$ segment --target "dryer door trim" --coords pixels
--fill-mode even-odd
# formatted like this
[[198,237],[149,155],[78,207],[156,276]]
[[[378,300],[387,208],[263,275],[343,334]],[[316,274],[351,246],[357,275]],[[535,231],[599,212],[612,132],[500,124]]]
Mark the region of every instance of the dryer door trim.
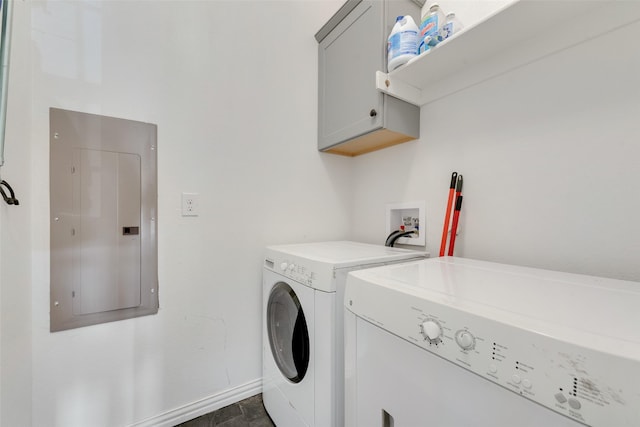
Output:
[[283,376],[293,383],[298,383],[303,380],[309,366],[310,358],[310,350],[309,333],[305,313],[295,292],[289,285],[283,282],[278,282],[272,287],[267,304],[266,319],[267,334],[273,359]]

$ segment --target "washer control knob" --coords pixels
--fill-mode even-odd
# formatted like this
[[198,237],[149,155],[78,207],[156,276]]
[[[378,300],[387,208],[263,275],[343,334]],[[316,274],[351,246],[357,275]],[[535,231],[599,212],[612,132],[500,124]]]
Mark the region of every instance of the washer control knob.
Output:
[[473,335],[469,332],[465,330],[459,330],[455,336],[456,343],[464,350],[472,350],[475,346],[475,339]]
[[283,271],[285,271],[286,270],[288,266],[287,262],[282,262],[280,265],[280,269]]
[[429,319],[422,323],[422,331],[425,338],[432,342],[436,341],[441,336],[442,330],[440,324],[434,320]]

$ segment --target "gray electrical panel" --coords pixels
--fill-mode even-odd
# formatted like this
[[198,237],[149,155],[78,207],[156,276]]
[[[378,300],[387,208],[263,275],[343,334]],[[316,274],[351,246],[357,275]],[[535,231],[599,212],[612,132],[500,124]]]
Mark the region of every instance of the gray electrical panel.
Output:
[[157,126],[152,124],[52,108],[50,112],[50,251],[51,262],[50,303],[50,328],[51,332],[157,313],[158,307],[157,252]]

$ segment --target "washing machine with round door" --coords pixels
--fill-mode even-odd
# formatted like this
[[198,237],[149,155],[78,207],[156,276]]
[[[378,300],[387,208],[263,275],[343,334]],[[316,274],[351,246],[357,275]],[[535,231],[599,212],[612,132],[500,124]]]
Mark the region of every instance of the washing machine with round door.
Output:
[[428,254],[417,251],[345,241],[332,241],[267,247],[265,256],[263,278],[263,402],[268,413],[278,427],[331,427],[344,425],[344,403],[343,312],[342,308],[346,278],[349,271],[424,258]]

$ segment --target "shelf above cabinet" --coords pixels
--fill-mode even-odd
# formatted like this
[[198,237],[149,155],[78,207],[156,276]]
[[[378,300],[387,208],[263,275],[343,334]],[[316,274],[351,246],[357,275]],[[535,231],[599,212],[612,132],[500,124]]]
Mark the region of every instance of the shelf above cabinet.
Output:
[[475,25],[469,27],[390,73],[376,72],[376,86],[379,91],[419,106],[423,105],[460,91],[544,57],[597,37],[621,27],[640,20],[640,2],[608,0],[601,1],[583,0],[517,0]]

